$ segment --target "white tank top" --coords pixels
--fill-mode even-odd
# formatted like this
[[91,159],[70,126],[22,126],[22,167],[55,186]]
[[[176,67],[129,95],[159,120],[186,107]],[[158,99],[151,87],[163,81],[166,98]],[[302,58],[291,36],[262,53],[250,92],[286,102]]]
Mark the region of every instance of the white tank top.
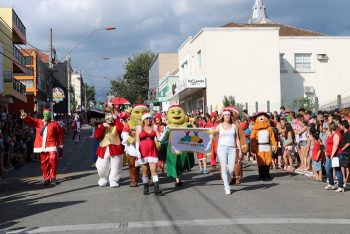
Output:
[[236,135],[236,132],[234,124],[233,123],[231,129],[227,130],[224,129],[222,125],[223,124],[220,124],[220,128],[219,135],[218,145],[228,146],[235,147],[236,147],[236,143],[235,139]]

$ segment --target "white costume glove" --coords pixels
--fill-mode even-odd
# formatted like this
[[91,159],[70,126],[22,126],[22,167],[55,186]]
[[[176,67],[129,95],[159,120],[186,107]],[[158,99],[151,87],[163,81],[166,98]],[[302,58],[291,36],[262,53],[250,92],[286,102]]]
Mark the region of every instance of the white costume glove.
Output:
[[104,128],[105,127],[109,127],[109,124],[107,123],[103,123]]
[[141,158],[141,154],[139,150],[140,144],[139,142],[136,142],[135,149],[136,147],[137,156],[136,154],[137,158]]

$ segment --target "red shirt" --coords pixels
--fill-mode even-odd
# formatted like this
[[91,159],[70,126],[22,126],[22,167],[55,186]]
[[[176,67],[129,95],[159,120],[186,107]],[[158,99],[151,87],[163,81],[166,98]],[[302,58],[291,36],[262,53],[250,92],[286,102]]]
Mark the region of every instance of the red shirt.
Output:
[[336,132],[328,137],[326,143],[326,153],[328,157],[330,157],[332,153],[333,143],[334,145],[333,141],[333,137],[336,133],[339,137],[339,141],[338,148],[336,154],[340,154],[342,152],[341,143],[340,145],[342,137],[340,132],[338,131],[336,131]]
[[314,142],[314,146],[312,152],[312,160],[316,161],[320,159],[321,158],[321,154],[319,155],[319,159],[317,156],[319,151],[321,151],[321,147],[322,147],[320,140],[318,140]]

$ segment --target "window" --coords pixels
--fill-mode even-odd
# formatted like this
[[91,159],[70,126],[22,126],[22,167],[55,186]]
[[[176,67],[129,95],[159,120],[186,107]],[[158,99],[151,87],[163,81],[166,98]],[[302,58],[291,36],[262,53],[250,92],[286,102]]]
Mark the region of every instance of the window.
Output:
[[185,62],[181,65],[182,71],[182,75],[183,79],[187,78],[188,76],[188,65],[187,61]]
[[285,54],[284,53],[280,53],[280,71],[286,71],[286,68],[284,56]]
[[28,65],[33,65],[33,57],[31,56],[25,56],[25,64]]
[[202,66],[201,55],[201,51],[200,49],[197,53],[198,64],[198,68],[201,68]]
[[26,88],[33,88],[34,86],[34,80],[29,79],[27,80],[19,80],[20,82],[26,86]]
[[311,71],[312,66],[311,65],[311,54],[295,54],[295,70],[298,71]]

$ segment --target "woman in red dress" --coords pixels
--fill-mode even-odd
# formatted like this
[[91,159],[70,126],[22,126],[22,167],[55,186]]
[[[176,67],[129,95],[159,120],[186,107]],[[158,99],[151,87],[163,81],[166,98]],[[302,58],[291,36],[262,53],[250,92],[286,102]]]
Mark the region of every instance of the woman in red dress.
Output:
[[148,113],[142,114],[142,125],[137,127],[136,132],[136,148],[138,151],[138,164],[142,164],[142,179],[144,186],[144,195],[148,195],[149,191],[149,183],[148,185],[149,180],[148,173],[150,171],[152,176],[152,180],[154,185],[155,193],[157,195],[161,195],[162,191],[159,188],[159,181],[158,176],[156,172],[156,169],[158,161],[158,151],[155,142],[156,136],[159,140],[160,135],[157,129],[153,128],[151,115]]

